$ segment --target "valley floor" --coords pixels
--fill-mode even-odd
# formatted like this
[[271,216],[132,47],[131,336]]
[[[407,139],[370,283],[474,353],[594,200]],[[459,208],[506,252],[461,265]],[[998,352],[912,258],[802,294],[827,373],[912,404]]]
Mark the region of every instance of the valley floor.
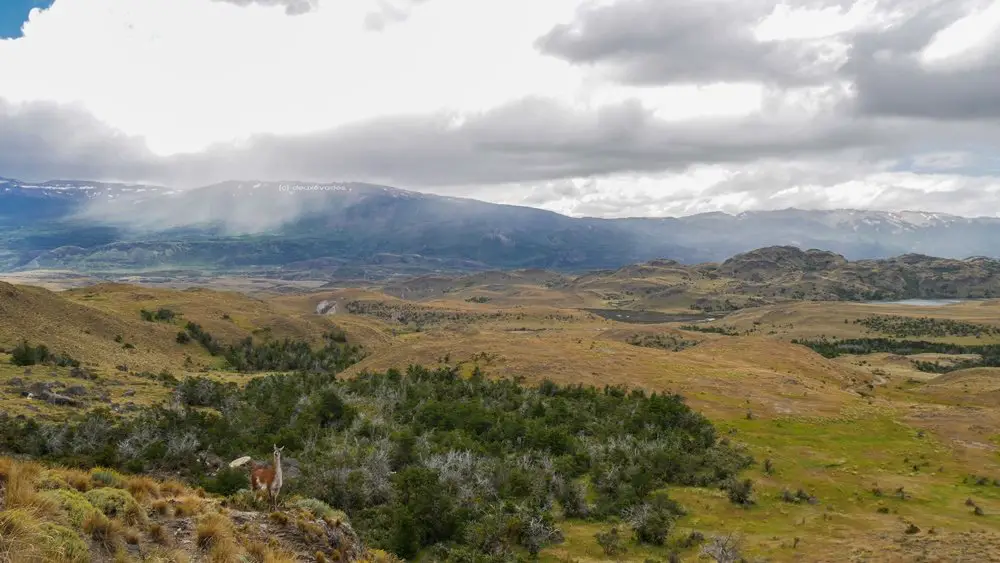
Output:
[[[681,394],[694,409],[705,414],[728,441],[747,446],[757,463],[741,475],[753,481],[753,505],[735,506],[719,488],[669,487],[669,495],[688,509],[664,547],[651,547],[628,539],[625,552],[613,558],[622,561],[667,560],[675,550],[683,561],[698,559],[699,547],[682,544],[696,530],[707,537],[732,535],[749,561],[1000,561],[1000,368],[984,367],[939,374],[919,371],[912,360],[961,361],[947,355],[908,357],[888,352],[827,358],[791,340],[887,337],[856,322],[877,315],[913,318],[927,317],[1000,328],[1000,300],[928,308],[842,303],[788,303],[748,309],[708,323],[625,324],[576,308],[550,307],[537,298],[470,301],[467,295],[414,302],[358,289],[318,290],[286,295],[147,288],[115,284],[84,287],[58,293],[19,286],[0,286],[0,343],[9,354],[0,354],[0,411],[55,422],[104,405],[126,416],[171,398],[171,386],[154,377],[164,369],[180,380],[196,375],[243,384],[252,376],[236,374],[196,345],[174,342],[183,322],[143,322],[139,311],[167,307],[230,342],[249,336],[316,340],[332,326],[344,329],[352,343],[363,346],[368,356],[342,373],[345,378],[411,365],[454,366],[467,376],[477,369],[491,378],[517,377],[530,384],[548,379],[560,384],[615,385]],[[566,541],[543,549],[540,560],[553,562],[610,560],[595,538],[612,524],[567,518],[559,522]],[[10,351],[22,338],[46,344],[77,359],[99,379],[83,379],[70,367],[23,368],[11,365]],[[1000,344],[1000,334],[950,335],[911,339],[968,344]],[[40,401],[37,397],[46,390],[75,399],[72,405]],[[316,305],[325,300],[338,305],[336,315],[317,315]],[[39,480],[46,470],[32,466],[25,470]],[[151,545],[144,535],[137,545]]]

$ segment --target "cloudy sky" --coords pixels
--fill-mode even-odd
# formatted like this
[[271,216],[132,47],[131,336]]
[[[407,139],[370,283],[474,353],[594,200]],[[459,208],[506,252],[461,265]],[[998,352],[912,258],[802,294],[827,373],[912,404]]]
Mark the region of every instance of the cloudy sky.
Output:
[[541,207],[569,214],[613,217],[782,208],[920,209],[970,215],[1000,215],[1000,1],[990,0],[184,0],[1,0],[0,11],[0,175],[28,180],[73,179],[146,182],[186,188],[231,179],[377,182],[403,188]]

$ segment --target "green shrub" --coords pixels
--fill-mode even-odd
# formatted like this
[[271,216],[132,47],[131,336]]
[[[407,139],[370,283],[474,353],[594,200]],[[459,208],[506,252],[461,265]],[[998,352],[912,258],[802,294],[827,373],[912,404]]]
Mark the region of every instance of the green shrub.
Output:
[[620,535],[617,527],[613,527],[609,530],[604,532],[599,532],[595,534],[595,538],[598,544],[602,549],[605,555],[609,557],[617,557],[626,553],[627,549],[624,539]]
[[229,496],[235,494],[238,490],[249,488],[249,482],[247,471],[241,468],[227,468],[222,469],[215,474],[217,475],[202,480],[201,485],[207,492],[224,496]]
[[669,498],[666,492],[661,491],[652,495],[649,501],[634,507],[627,511],[626,518],[631,526],[636,539],[641,543],[656,545],[663,545],[671,531],[677,518],[685,513],[677,502]]
[[753,493],[753,484],[752,480],[748,479],[743,480],[731,479],[724,486],[730,501],[734,504],[740,505],[745,507],[754,504]]
[[88,515],[97,510],[83,494],[75,490],[69,489],[58,489],[54,490],[40,491],[39,495],[43,498],[49,499],[59,505],[67,515],[68,521],[76,527],[81,527]]
[[126,490],[104,487],[88,491],[84,496],[90,503],[108,517],[117,518],[130,525],[136,525],[145,523],[147,518],[146,512]]
[[333,522],[339,521],[343,523],[349,523],[347,516],[344,512],[337,510],[320,500],[312,498],[306,498],[295,501],[292,506],[305,510],[313,514],[317,518],[324,519]]
[[51,561],[58,561],[62,563],[87,563],[91,561],[91,553],[85,541],[75,532],[68,528],[44,521],[40,526],[44,552],[49,556]]
[[31,346],[27,341],[23,341],[11,351],[11,362],[17,366],[30,366],[40,364],[46,364],[55,365],[61,367],[79,367],[80,363],[76,360],[65,354],[54,354],[49,351],[48,347],[43,344],[36,346]]

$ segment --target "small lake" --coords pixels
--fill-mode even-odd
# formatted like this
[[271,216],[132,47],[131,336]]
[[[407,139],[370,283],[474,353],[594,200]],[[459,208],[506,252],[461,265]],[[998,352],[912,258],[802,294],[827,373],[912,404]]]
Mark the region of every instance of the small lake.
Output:
[[977,299],[905,299],[907,300],[889,301],[873,301],[865,302],[865,304],[878,305],[902,305],[928,307],[937,307],[975,301],[980,301]]

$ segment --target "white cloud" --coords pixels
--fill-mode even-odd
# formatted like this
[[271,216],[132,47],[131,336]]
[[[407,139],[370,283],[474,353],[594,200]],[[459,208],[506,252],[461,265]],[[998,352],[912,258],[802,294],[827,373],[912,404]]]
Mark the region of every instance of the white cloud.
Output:
[[[32,122],[12,104],[42,101],[73,105],[73,123],[91,123],[79,109],[97,118],[101,148],[139,156],[120,167],[109,157],[108,176],[146,173],[154,179],[217,180],[218,174],[301,175],[303,180],[377,179],[498,201],[536,205],[572,214],[658,215],[785,206],[965,206],[938,198],[942,190],[995,189],[990,176],[962,177],[977,161],[961,143],[974,140],[979,153],[996,150],[1000,131],[986,95],[995,84],[976,71],[995,50],[1000,4],[968,0],[715,0],[732,22],[720,22],[687,0],[661,0],[687,7],[692,20],[723,39],[737,32],[736,47],[753,47],[755,42],[782,44],[782,49],[760,51],[767,64],[762,73],[752,53],[728,53],[721,44],[698,43],[707,53],[679,51],[670,56],[718,62],[702,81],[627,81],[608,69],[582,37],[561,37],[563,47],[592,62],[541,53],[538,39],[588,14],[588,7],[630,8],[630,16],[600,30],[607,45],[643,35],[640,55],[659,55],[639,0],[147,0],[56,0],[51,9],[33,13],[21,39],[0,41],[0,110],[17,116],[23,132]],[[867,114],[855,108],[857,98],[878,109],[898,97],[857,93],[857,72],[872,82],[879,69],[860,57],[871,53],[871,60],[960,66],[969,77],[982,78],[983,119],[967,130]],[[61,135],[48,117],[43,146],[74,161],[61,167],[33,154],[34,175],[50,170],[101,172],[102,166],[80,132],[71,150],[56,149]],[[884,170],[884,159],[906,158],[943,176]],[[699,77],[699,66],[672,59],[666,67]],[[906,65],[891,67],[920,85],[925,77]],[[841,150],[859,150],[853,165],[844,167]],[[898,40],[915,20],[916,39]],[[926,14],[956,13],[940,23]],[[508,108],[534,108],[544,114],[520,113]],[[809,66],[801,77],[793,65]],[[917,103],[910,113],[928,112]]]

